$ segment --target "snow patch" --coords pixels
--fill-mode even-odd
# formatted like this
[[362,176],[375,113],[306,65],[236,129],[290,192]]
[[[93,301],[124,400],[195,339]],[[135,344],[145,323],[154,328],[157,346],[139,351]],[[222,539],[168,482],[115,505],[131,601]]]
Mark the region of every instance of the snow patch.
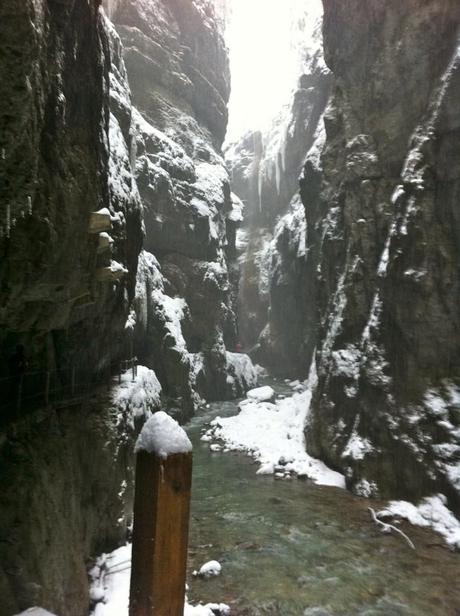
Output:
[[378,497],[378,485],[374,482],[370,482],[364,478],[359,481],[353,486],[353,492],[357,495],[365,498]]
[[342,454],[342,458],[351,458],[355,460],[362,460],[366,455],[374,450],[374,448],[369,440],[365,438],[360,436],[355,429],[354,429],[344,450]]
[[159,411],[151,416],[144,425],[138,438],[135,447],[135,452],[144,451],[155,454],[164,459],[173,454],[187,453],[192,451],[192,445],[186,433],[173,418],[163,411]]
[[304,431],[310,407],[312,393],[313,379],[310,377],[308,390],[295,393],[289,397],[278,399],[273,403],[249,399],[240,403],[240,411],[238,415],[226,418],[218,417],[211,422],[211,426],[204,438],[222,441],[227,449],[245,452],[260,463],[258,474],[275,474],[275,476],[286,478],[292,475],[309,477],[319,484],[345,488],[345,480],[343,475],[331,470],[321,461],[313,458],[307,454]]
[[357,379],[359,375],[361,353],[355,346],[350,344],[346,348],[337,350],[332,352],[332,359],[333,365],[332,370],[332,374],[349,378]]
[[418,506],[405,501],[391,501],[387,507],[377,513],[377,517],[384,517],[389,515],[396,516],[406,519],[412,524],[424,527],[429,527],[443,536],[449,546],[453,549],[460,550],[460,522],[446,506],[447,499],[441,494],[437,494],[423,499]]
[[126,274],[129,272],[128,271],[123,265],[118,262],[114,260],[111,260],[110,269],[114,274],[119,273]]
[[[103,554],[89,573],[92,582],[90,595],[98,598],[91,616],[128,616],[129,604],[129,595],[132,545],[125,545],[108,554]],[[184,616],[229,616],[230,610],[226,604],[220,603],[212,603],[194,606],[188,603],[187,598],[184,607]],[[36,613],[25,612],[19,616],[54,616],[45,611]]]
[[193,575],[206,578],[214,577],[220,575],[222,568],[221,564],[217,560],[212,560],[204,564],[203,564],[199,570],[193,572]]
[[135,417],[149,416],[161,403],[161,386],[154,372],[146,367],[138,365],[134,381],[132,378],[132,370],[127,371],[121,375],[121,383],[112,390],[112,402],[118,408],[121,413],[128,413]]
[[124,137],[117,119],[112,112],[110,113],[109,130],[109,142],[110,146],[109,167],[109,184],[111,196],[111,202],[117,205],[120,205],[130,201],[133,195],[137,197],[137,186],[134,181],[131,168],[129,152]]
[[17,616],[56,616],[43,608],[36,607],[32,607],[16,615]]

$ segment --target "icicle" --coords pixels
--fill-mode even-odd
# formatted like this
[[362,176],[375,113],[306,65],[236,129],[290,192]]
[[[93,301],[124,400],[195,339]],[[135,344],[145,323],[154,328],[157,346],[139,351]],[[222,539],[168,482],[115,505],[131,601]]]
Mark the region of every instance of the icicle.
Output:
[[280,150],[281,152],[281,166],[283,173],[286,171],[286,134],[284,134],[282,141]]
[[32,208],[32,200],[30,195],[27,197],[28,211],[29,216],[32,216],[33,209]]
[[130,164],[133,175],[136,167],[137,149],[137,134],[133,132],[131,134],[130,155]]
[[263,172],[262,165],[259,165],[258,178],[258,193],[259,211],[262,211],[262,176]]
[[281,156],[278,152],[275,157],[275,163],[276,181],[276,185],[278,196],[280,193],[281,174],[280,165],[280,160]]

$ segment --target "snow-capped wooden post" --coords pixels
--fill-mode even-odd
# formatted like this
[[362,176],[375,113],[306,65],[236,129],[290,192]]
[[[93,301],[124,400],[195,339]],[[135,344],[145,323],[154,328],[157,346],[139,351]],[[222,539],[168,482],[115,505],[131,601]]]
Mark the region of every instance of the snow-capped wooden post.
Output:
[[165,412],[156,412],[145,424],[136,443],[136,470],[132,558],[129,616],[183,616],[184,609],[192,467],[192,446],[184,430]]

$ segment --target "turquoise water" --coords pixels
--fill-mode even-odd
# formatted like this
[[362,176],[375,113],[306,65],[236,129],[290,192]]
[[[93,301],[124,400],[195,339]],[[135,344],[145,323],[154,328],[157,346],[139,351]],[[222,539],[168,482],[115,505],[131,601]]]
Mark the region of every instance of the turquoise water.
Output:
[[231,415],[237,412],[236,402],[214,403],[188,425],[188,432],[194,444],[194,471],[189,566],[190,572],[211,559],[219,560],[223,568],[221,576],[208,580],[193,579],[189,574],[190,585],[189,598],[194,601],[223,601],[231,606],[233,616],[324,616],[328,615],[393,616],[460,616],[460,554],[453,554],[444,546],[442,538],[428,531],[407,525],[401,526],[416,544],[415,552],[398,536],[383,535],[377,531],[366,509],[370,503],[339,489],[317,486],[306,480],[278,481],[269,476],[256,476],[257,466],[245,455],[233,453],[210,453],[209,444],[199,441],[202,430],[213,417]]

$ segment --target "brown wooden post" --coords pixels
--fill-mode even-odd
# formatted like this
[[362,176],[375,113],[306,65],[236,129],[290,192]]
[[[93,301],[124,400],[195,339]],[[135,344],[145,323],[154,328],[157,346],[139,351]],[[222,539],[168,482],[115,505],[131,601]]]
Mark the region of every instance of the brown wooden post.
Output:
[[186,569],[191,489],[192,463],[192,453],[181,453],[170,455],[164,459],[152,453],[141,451],[137,452],[134,512],[133,543],[129,616],[183,616],[185,596]]

